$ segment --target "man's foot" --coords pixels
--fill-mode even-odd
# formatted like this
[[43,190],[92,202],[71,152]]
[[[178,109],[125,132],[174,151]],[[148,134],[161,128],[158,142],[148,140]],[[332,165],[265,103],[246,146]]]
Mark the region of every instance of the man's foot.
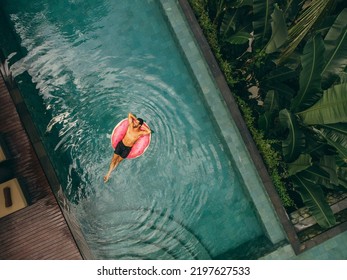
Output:
[[108,181],[109,177],[107,174],[105,177],[104,175],[104,179],[103,177],[104,180],[104,184],[105,183]]

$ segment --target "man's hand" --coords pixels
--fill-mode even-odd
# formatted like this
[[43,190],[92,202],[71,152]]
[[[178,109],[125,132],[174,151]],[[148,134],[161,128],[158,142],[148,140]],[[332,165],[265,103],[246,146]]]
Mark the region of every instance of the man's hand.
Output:
[[152,131],[147,125],[143,125],[142,128],[144,130],[142,130],[144,133],[144,135],[152,133]]
[[129,125],[133,123],[133,120],[137,120],[137,119],[133,114],[129,112],[128,117],[128,119]]
[[129,117],[133,119],[137,120],[137,117],[131,113],[129,112],[128,118]]

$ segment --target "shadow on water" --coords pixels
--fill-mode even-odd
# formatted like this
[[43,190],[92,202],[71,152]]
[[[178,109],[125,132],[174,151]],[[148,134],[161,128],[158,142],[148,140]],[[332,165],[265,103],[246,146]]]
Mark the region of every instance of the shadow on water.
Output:
[[[255,260],[273,251],[274,251],[274,246],[270,240],[265,236],[261,236],[246,242],[237,247],[223,253],[215,257],[214,259],[219,260]],[[282,243],[277,245],[277,247],[283,245]]]

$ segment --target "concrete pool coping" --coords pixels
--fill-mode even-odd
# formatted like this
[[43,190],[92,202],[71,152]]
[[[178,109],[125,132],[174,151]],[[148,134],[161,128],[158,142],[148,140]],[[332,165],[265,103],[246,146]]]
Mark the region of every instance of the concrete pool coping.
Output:
[[[214,80],[216,86],[220,92],[234,124],[244,143],[243,144],[247,149],[246,153],[256,170],[254,175],[261,180],[262,187],[257,190],[268,199],[265,200],[253,195],[254,201],[256,208],[262,210],[263,202],[270,202],[271,205],[259,213],[269,236],[271,241],[278,240],[281,238],[281,227],[284,230],[285,238],[291,243],[280,248],[278,258],[290,259],[300,254],[309,258],[317,257],[315,251],[320,251],[326,244],[331,243],[330,247],[337,248],[341,244],[338,240],[347,238],[347,221],[328,230],[305,242],[300,242],[294,227],[289,218],[285,210],[269,175],[262,158],[247,127],[244,121],[237,104],[222,73],[211,49],[203,33],[191,7],[187,0],[177,0],[180,6],[181,12],[184,16],[185,23],[190,31],[193,38],[183,50],[184,54],[189,56],[190,50],[194,45],[198,46],[199,51],[202,55],[210,73]],[[174,25],[178,25],[177,20],[174,16],[178,16],[178,11],[172,12],[175,8],[173,1],[167,0],[159,0],[162,4],[167,16],[173,16],[172,21]],[[253,191],[252,187],[247,186],[251,196]],[[272,213],[268,216],[267,209],[276,213]],[[279,219],[270,220],[274,216]],[[241,168],[248,168],[249,166],[244,167],[241,163]],[[313,248],[311,256],[310,251],[306,251]],[[276,226],[274,231],[272,226]],[[197,69],[200,69],[198,64]],[[176,37],[179,37],[177,33]]]

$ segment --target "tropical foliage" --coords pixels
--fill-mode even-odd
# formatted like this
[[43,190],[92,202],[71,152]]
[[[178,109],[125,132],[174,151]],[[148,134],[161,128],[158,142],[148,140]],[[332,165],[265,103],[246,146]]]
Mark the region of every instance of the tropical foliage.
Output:
[[[347,190],[347,81],[346,77],[347,53],[347,6],[343,1],[331,0],[315,0],[307,1],[291,0],[285,1],[265,0],[190,0],[193,6],[199,2],[206,10],[215,29],[222,56],[230,65],[232,78],[228,80],[233,92],[252,109],[252,115],[256,120],[255,129],[262,132],[266,139],[270,140],[272,149],[279,153],[278,175],[285,173],[284,183],[288,191],[293,189],[301,195],[302,201],[312,212],[320,226],[327,228],[335,224],[335,219],[331,209],[325,199],[326,190]],[[250,88],[256,88],[252,95],[249,91]],[[263,153],[264,160],[267,164],[267,156]]]

